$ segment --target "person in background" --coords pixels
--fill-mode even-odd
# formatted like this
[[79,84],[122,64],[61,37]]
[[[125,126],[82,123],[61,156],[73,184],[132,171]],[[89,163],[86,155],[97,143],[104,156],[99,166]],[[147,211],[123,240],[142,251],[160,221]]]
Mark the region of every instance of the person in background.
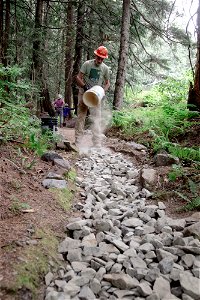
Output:
[[[95,58],[91,60],[84,62],[76,78],[77,84],[79,86],[78,103],[78,109],[76,122],[75,129],[75,143],[79,144],[84,131],[85,122],[88,110],[88,107],[84,104],[83,99],[83,93],[93,86],[98,85],[103,87],[105,92],[107,91],[110,86],[110,80],[109,67],[104,63],[104,59],[108,58],[108,52],[107,47],[101,46],[94,50]],[[101,105],[91,109],[93,125],[92,131],[93,135],[92,140],[95,147],[101,147]]]
[[59,124],[61,128],[63,124],[63,108],[65,104],[64,99],[63,99],[61,94],[58,94],[58,97],[54,100],[53,104],[56,112],[56,117],[59,117]]

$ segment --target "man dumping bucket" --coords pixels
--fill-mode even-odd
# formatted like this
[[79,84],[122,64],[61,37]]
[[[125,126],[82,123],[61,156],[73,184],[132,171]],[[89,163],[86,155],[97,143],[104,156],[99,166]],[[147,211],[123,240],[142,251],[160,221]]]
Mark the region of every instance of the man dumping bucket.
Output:
[[110,82],[109,77],[110,77],[109,70],[108,66],[103,62],[105,58],[108,58],[108,51],[105,46],[100,46],[94,51],[95,57],[94,59],[86,61],[82,66],[76,78],[79,87],[78,102],[78,110],[76,123],[75,128],[75,142],[78,143],[83,135],[85,122],[87,114],[89,107],[90,111],[91,119],[93,124],[92,129],[93,137],[92,135],[93,146],[97,147],[101,146],[101,102],[106,92],[110,86]]

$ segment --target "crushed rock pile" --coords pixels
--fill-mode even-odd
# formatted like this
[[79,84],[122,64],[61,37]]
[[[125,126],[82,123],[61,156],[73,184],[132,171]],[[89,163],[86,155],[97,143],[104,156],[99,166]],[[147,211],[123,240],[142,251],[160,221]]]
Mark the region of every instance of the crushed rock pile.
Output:
[[83,189],[84,204],[78,203],[75,207],[83,213],[82,218],[71,219],[66,228],[68,233],[65,239],[59,244],[58,251],[63,257],[67,264],[61,266],[57,272],[53,272],[53,268],[45,275],[46,289],[46,300],[92,300],[96,299],[107,300],[143,300],[167,300],[180,299],[185,300],[200,299],[200,240],[188,233],[187,219],[172,219],[165,214],[165,204],[159,201],[157,205],[152,205],[148,203],[151,193],[140,185],[140,170],[135,167],[120,154],[113,154],[110,150],[105,149],[100,151],[92,151],[89,156],[82,157],[77,165],[82,171],[83,177],[76,178],[76,184]]

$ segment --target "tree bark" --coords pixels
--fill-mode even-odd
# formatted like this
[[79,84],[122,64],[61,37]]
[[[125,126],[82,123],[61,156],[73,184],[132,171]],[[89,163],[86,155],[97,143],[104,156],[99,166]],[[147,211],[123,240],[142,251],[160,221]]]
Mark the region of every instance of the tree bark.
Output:
[[76,82],[76,77],[79,71],[81,63],[82,55],[82,46],[83,38],[84,18],[84,1],[80,0],[79,2],[77,14],[77,20],[76,37],[75,46],[74,61],[72,77],[72,83],[73,99],[75,111],[76,116],[77,115],[78,97],[78,88]]
[[114,100],[113,105],[115,110],[116,109],[117,110],[121,108],[123,104],[123,97],[124,91],[125,77],[126,67],[128,52],[129,37],[130,17],[130,0],[123,0],[123,8],[122,19],[121,30],[120,43],[120,47],[118,65],[118,69],[116,79],[114,95]]
[[[44,62],[44,59],[41,65],[42,69],[41,68],[42,75],[41,73],[42,79],[42,84],[41,93],[42,101],[41,106],[41,110],[47,112],[52,117],[56,116],[55,115],[55,111],[54,107],[50,98],[49,88],[48,77],[48,64],[46,60]],[[48,31],[49,13],[50,5],[49,0],[46,0],[43,4],[43,16],[42,16],[44,28],[43,31],[43,37],[41,45],[43,52],[47,53],[49,45],[48,44]]]
[[35,28],[33,44],[33,66],[32,70],[33,74],[32,75],[32,79],[39,78],[41,79],[42,71],[41,51],[42,38],[42,34],[41,30],[42,26],[42,16],[43,0],[37,0],[36,6],[35,21]]
[[[0,0],[0,63],[1,63],[5,66],[7,66],[8,62],[7,54],[9,42],[10,24],[10,0],[6,0],[4,6],[4,1],[2,0]],[[5,15],[4,12],[4,7],[5,9]]]
[[[73,58],[73,53],[72,49],[74,48],[73,45],[73,6],[72,1],[69,1],[68,4],[67,8],[66,37],[65,56],[65,102],[68,104],[69,108],[72,108],[72,78]],[[70,110],[69,117],[71,117],[71,112]]]
[[7,66],[8,62],[7,54],[8,50],[9,40],[10,24],[10,0],[6,0],[6,9],[5,20],[5,24],[4,41],[4,57],[3,62],[4,66]]
[[199,4],[197,14],[197,57],[195,71],[194,86],[191,82],[190,85],[188,97],[188,106],[189,110],[193,110],[200,111],[200,0],[199,0]]
[[0,63],[3,63],[3,37],[4,33],[3,26],[3,14],[4,4],[3,0],[0,0]]
[[[45,30],[42,25],[46,25],[45,28],[47,28],[48,18],[48,11],[49,1],[37,0],[36,6],[35,19],[34,37],[33,42],[32,66],[31,74],[31,78],[32,82],[38,86],[40,91],[40,95],[39,100],[37,95],[35,95],[33,100],[36,104],[36,113],[38,117],[45,111],[49,113],[50,117],[55,115],[55,111],[51,102],[49,94],[47,76],[43,61],[42,54],[45,50],[46,44],[46,37],[47,35]],[[44,5],[46,5],[45,10]]]

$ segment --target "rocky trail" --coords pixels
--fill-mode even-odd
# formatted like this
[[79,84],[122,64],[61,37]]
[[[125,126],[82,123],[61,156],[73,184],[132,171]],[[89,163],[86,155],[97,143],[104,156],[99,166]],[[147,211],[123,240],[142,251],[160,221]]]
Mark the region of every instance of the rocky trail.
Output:
[[100,149],[90,148],[83,152],[76,165],[81,172],[76,179],[76,184],[80,189],[82,199],[73,207],[82,213],[80,217],[70,217],[66,226],[66,238],[58,245],[58,253],[63,255],[63,263],[55,273],[53,266],[45,276],[46,290],[45,300],[93,300],[98,299],[105,300],[109,299],[134,300],[167,300],[180,299],[185,300],[200,299],[200,269],[199,212],[187,218],[175,219],[168,216],[165,211],[166,207],[164,203],[160,201],[156,204],[151,203],[151,192],[148,188],[155,183],[155,172],[145,166],[137,166],[121,153],[116,153],[105,147]]
[[[9,200],[14,191],[18,197],[25,197],[34,213],[18,214],[8,218],[4,217],[0,222],[2,228],[0,262],[0,284],[4,281],[4,286],[0,294],[0,300],[93,300],[97,299],[106,300],[169,300],[178,299],[185,300],[200,299],[200,213],[178,214],[170,202],[161,200],[155,201],[152,197],[155,187],[166,180],[163,169],[174,162],[171,157],[161,155],[156,157],[156,163],[149,162],[147,149],[142,145],[132,142],[128,143],[109,138],[105,140],[102,148],[91,148],[91,134],[86,134],[77,154],[69,149],[69,142],[74,142],[74,129],[63,128],[58,131],[63,137],[63,142],[57,145],[57,151],[46,153],[33,170],[27,171],[26,177],[19,174],[19,170],[14,170],[2,153],[2,180],[1,193],[4,198]],[[43,238],[35,233],[37,227],[52,229],[60,241],[54,250],[59,260],[48,260],[48,271],[42,279],[44,285],[36,298],[26,289],[15,295],[10,295],[8,286],[13,280],[17,273],[12,267],[17,262],[23,262],[28,259],[22,255],[25,248],[32,246],[36,250]],[[69,184],[63,174],[71,169],[75,167],[77,175],[75,181],[77,191],[71,209],[67,212],[60,209],[49,188],[54,187],[58,192]],[[28,176],[28,180],[22,187],[18,184]],[[11,175],[5,179],[5,171]],[[51,248],[51,244],[46,244],[46,249]],[[6,208],[1,205],[1,211]]]

